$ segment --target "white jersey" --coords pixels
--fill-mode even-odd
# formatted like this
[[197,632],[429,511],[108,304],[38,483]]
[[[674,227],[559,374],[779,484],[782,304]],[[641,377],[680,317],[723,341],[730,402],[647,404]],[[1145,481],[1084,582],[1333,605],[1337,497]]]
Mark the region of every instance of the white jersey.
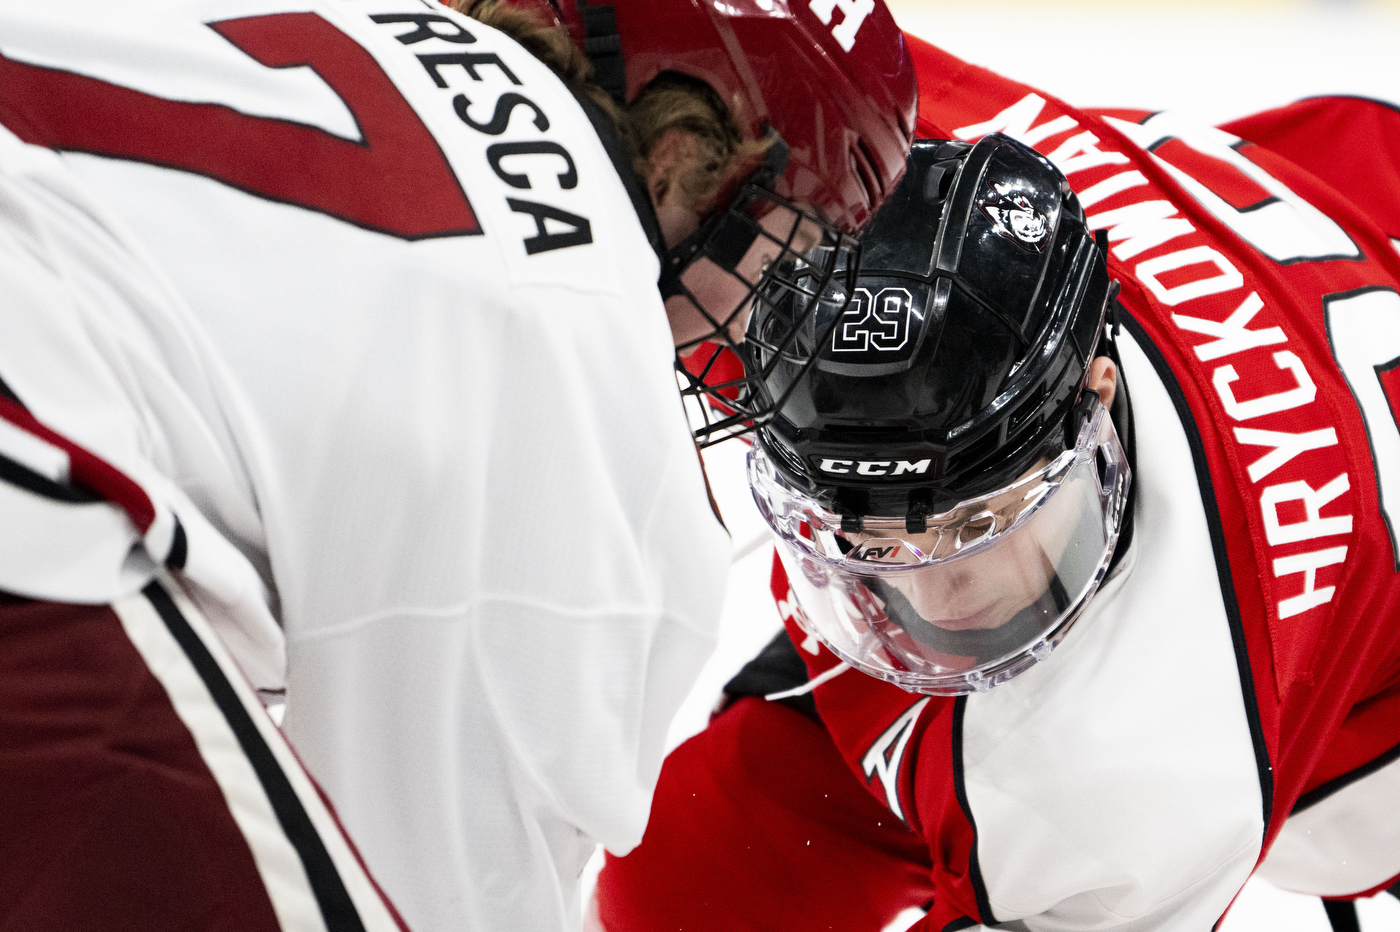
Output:
[[[190,564],[214,560],[203,605],[258,687],[280,686],[280,627],[286,642],[287,733],[412,929],[557,929],[577,924],[577,877],[596,840],[621,853],[641,840],[669,721],[714,643],[728,554],[675,389],[670,334],[656,287],[659,264],[618,174],[579,103],[545,67],[502,35],[436,5],[410,0],[225,0],[37,5],[0,3],[0,380],[39,420],[155,489],[190,532]],[[47,572],[43,598],[109,599],[83,572]],[[0,585],[19,589],[26,574],[17,567]],[[131,584],[113,570],[100,589]],[[0,520],[0,537],[22,532]]]

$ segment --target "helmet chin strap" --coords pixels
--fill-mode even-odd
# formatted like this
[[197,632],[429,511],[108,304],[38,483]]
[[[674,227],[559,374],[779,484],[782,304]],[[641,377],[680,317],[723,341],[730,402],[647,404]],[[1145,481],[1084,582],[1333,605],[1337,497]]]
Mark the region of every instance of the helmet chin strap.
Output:
[[662,255],[662,268],[658,286],[663,299],[686,294],[687,290],[681,282],[681,276],[702,252],[727,272],[733,273],[739,262],[757,238],[759,232],[748,225],[735,221],[727,210],[710,217],[682,241],[669,249]]
[[730,209],[747,187],[754,187],[770,191],[786,169],[789,151],[788,146],[776,130],[769,127],[765,136],[768,144],[764,159],[735,189],[735,193],[726,208],[718,211],[701,223],[695,231],[662,255],[662,267],[658,286],[664,299],[687,293],[680,277],[702,252],[724,270],[732,274],[760,234],[754,225],[734,217]]

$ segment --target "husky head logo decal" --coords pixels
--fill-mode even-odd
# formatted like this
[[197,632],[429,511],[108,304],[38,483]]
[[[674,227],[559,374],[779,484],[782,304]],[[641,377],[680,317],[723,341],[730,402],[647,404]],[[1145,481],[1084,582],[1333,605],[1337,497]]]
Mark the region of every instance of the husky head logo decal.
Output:
[[1011,185],[991,180],[991,186],[977,206],[993,221],[995,232],[1012,240],[1022,246],[1035,251],[1042,249],[1049,233],[1048,216],[1035,208],[1025,194],[1019,192]]

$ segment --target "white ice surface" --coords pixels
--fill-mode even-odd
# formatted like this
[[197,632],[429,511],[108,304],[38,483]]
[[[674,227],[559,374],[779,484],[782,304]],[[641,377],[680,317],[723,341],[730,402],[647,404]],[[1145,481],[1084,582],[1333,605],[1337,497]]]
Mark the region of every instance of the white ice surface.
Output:
[[[1341,0],[1305,2],[1138,3],[983,0],[957,3],[928,0],[888,0],[901,27],[967,60],[1051,92],[1075,105],[1180,110],[1213,124],[1321,94],[1354,94],[1400,103],[1400,2]],[[774,635],[781,623],[767,590],[771,547],[749,548],[766,533],[743,480],[744,444],[730,441],[706,452],[710,478],[739,555],[730,574],[719,645],[669,731],[671,748],[702,728],[723,684]],[[1331,932],[1319,899],[1286,892],[1256,878],[1246,885],[1220,932]],[[1400,932],[1400,901],[1385,894],[1358,904],[1362,932]],[[913,910],[892,923],[887,932],[901,929],[919,918]],[[602,858],[595,858],[587,870],[586,887],[590,891]]]

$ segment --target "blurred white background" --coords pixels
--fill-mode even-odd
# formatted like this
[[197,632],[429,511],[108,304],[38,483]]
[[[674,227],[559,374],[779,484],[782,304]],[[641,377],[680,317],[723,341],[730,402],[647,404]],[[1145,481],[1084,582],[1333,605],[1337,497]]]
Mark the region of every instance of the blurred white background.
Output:
[[1077,106],[1182,110],[1205,122],[1217,123],[1310,96],[1339,93],[1381,98],[1400,104],[1400,2],[1375,0],[1154,0],[1018,0],[985,0],[962,4],[932,0],[888,0],[898,23],[906,30],[962,58],[1050,92]]
[[[1212,124],[1320,94],[1355,94],[1400,103],[1400,0],[1252,0],[1216,3],[1114,0],[981,0],[959,3],[936,0],[887,0],[902,28],[962,58],[1051,93],[1074,105],[1182,110]],[[702,729],[723,684],[777,632],[781,622],[766,589],[771,558],[765,529],[749,497],[743,474],[744,444],[730,441],[706,452],[709,475],[735,543],[719,647],[671,728],[670,747]],[[1259,880],[1249,882],[1220,932],[1327,932],[1331,929],[1318,899],[1285,893]],[[1363,932],[1400,932],[1400,901],[1385,894],[1357,905]],[[900,918],[905,925],[918,917],[912,914]]]

